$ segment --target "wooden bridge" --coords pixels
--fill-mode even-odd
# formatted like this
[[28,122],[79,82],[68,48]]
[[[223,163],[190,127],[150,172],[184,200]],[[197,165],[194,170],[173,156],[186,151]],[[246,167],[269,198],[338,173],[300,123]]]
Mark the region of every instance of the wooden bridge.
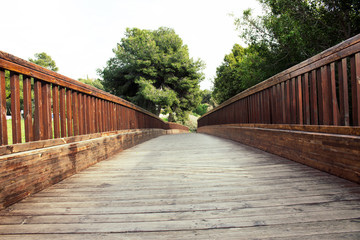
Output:
[[284,239],[360,239],[360,186],[356,184],[286,159],[228,140],[203,134],[181,134],[163,136],[150,140],[99,163],[2,211],[0,218],[0,238],[9,239],[271,239],[275,238]]
[[[126,101],[0,51],[0,149],[0,235],[0,239],[233,239],[360,239],[360,35],[357,35],[239,94],[201,117],[197,134],[189,134],[184,126],[164,122],[156,116]],[[9,131],[7,119],[7,101],[11,101],[11,125]]]

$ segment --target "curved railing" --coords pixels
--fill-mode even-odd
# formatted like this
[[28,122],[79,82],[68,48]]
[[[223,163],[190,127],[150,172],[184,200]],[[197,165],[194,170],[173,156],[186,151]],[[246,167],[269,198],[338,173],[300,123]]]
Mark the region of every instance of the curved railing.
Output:
[[[166,123],[155,115],[129,102],[98,89],[69,78],[4,52],[0,52],[0,145],[34,141],[96,133],[109,131],[144,128],[158,128],[165,129],[180,128],[185,130],[186,127]],[[6,104],[11,100],[11,122],[8,125]],[[12,141],[9,142],[9,127],[12,133]]]

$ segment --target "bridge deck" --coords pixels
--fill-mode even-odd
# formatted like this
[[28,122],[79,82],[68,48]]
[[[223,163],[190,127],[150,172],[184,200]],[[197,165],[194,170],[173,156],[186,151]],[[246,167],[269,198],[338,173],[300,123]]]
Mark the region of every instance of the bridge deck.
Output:
[[296,239],[360,239],[360,186],[355,184],[288,160],[230,141],[202,134],[183,134],[162,136],[127,150],[33,196],[0,212],[0,239],[167,239]]

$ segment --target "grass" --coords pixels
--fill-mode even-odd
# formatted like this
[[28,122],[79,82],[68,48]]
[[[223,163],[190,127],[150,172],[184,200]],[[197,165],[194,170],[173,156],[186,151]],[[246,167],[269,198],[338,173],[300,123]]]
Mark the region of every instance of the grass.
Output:
[[[13,120],[9,119],[7,121],[7,125],[8,141],[8,145],[9,145],[13,144],[12,127],[12,121]],[[25,142],[25,130],[24,119],[21,119],[21,141],[24,142]]]

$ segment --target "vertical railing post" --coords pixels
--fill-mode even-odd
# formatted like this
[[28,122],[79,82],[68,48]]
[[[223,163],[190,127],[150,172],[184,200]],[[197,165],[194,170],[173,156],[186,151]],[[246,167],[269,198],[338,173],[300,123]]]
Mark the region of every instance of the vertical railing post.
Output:
[[0,70],[0,145],[7,145],[8,143],[7,125],[6,112],[6,88],[5,75],[5,71],[1,69]]
[[23,83],[23,95],[24,115],[25,135],[25,140],[26,142],[33,141],[33,129],[32,114],[32,110],[31,91],[31,78],[26,76],[24,76]]

